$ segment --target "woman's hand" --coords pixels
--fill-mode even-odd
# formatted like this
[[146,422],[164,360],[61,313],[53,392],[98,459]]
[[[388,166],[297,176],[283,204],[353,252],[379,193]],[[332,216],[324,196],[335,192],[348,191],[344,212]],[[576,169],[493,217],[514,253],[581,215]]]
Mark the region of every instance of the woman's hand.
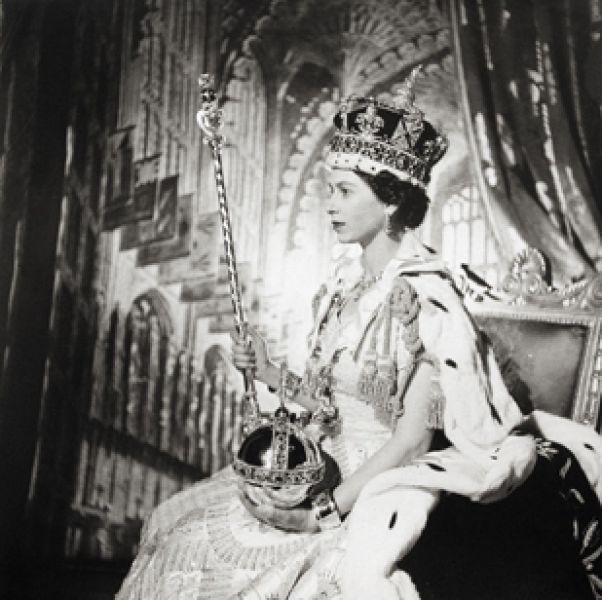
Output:
[[248,369],[255,369],[255,378],[269,385],[272,385],[272,372],[276,369],[269,359],[266,342],[254,328],[247,328],[247,334],[240,337],[235,334],[231,334],[232,342],[232,359],[235,366],[240,370],[244,372]]
[[241,501],[248,511],[259,520],[275,528],[287,531],[296,532],[306,532],[308,533],[317,532],[319,528],[311,509],[302,507],[297,507],[289,509],[283,509],[277,508],[269,503],[256,504],[250,501],[246,496],[241,494]]

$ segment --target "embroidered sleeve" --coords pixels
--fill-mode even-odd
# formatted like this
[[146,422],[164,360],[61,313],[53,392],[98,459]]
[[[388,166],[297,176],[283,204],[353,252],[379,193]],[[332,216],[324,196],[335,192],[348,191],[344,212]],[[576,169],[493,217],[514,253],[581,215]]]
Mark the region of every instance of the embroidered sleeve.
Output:
[[361,359],[357,388],[358,400],[372,405],[376,417],[380,422],[393,429],[404,412],[404,395],[415,368],[417,358],[423,350],[418,331],[418,315],[420,309],[416,292],[406,279],[400,277],[395,280],[390,291],[374,313],[368,335],[365,337],[366,346]]
[[391,425],[395,426],[396,422],[404,413],[404,397],[415,370],[418,360],[423,354],[423,346],[418,326],[418,317],[420,310],[419,300],[415,290],[405,278],[398,277],[388,298],[392,316],[398,322],[396,355],[397,369],[397,382],[395,394],[390,399],[390,407]]
[[438,429],[443,430],[443,413],[445,404],[445,400],[440,383],[440,371],[437,365],[435,365],[435,370],[431,376],[431,380],[429,388],[429,413],[427,419],[427,427],[434,430]]
[[[423,339],[425,332],[429,338],[440,335],[442,326],[441,317],[442,304],[436,304],[433,300],[423,303],[412,285],[405,279],[400,277],[399,280],[405,288],[398,289],[397,293],[400,310],[398,314],[401,328],[401,340],[404,344],[399,344],[398,354],[399,372],[398,381],[397,408],[398,416],[403,415],[403,397],[419,362],[424,361],[433,366],[433,371],[428,391],[428,397],[424,399],[428,404],[428,412],[426,425],[430,429],[443,429],[443,418],[445,403],[445,397],[441,387],[439,362],[437,357],[426,349]],[[403,297],[412,299],[412,303],[404,302]],[[428,332],[421,329],[427,324]],[[406,360],[405,365],[403,361],[404,349]],[[411,305],[411,309],[402,309]]]

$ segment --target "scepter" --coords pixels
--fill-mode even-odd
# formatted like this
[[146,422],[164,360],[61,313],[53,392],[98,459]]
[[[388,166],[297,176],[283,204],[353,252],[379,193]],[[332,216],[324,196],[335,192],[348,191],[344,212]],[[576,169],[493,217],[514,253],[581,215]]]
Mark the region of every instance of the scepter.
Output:
[[[213,77],[207,74],[202,74],[198,80],[201,98],[201,107],[196,116],[197,123],[205,137],[204,140],[211,148],[214,170],[225,255],[236,331],[238,336],[248,338],[247,327],[239,283],[229,209],[226,196],[221,154],[224,138],[219,132],[223,125],[223,111],[219,108],[214,86]],[[244,370],[245,393],[243,399],[245,403],[243,427],[248,429],[259,417],[260,413],[254,381],[254,373],[252,367]]]

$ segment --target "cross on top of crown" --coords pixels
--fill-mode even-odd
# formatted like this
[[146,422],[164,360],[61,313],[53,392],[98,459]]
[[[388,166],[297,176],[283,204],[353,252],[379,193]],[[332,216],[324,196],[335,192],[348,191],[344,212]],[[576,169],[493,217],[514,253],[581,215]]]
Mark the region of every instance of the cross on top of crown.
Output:
[[365,113],[359,115],[356,122],[361,136],[367,139],[373,139],[378,132],[380,131],[384,124],[384,120],[377,114],[375,105],[373,103],[366,107]]

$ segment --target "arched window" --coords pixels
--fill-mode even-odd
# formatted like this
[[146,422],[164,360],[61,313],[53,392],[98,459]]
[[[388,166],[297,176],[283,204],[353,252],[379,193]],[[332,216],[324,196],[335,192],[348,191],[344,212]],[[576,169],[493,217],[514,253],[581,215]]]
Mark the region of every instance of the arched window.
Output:
[[232,367],[225,350],[220,344],[216,344],[207,349],[204,356],[204,364],[205,382],[202,392],[202,413],[199,420],[199,442],[202,452],[201,460],[203,472],[214,473],[232,461],[232,449],[238,442],[238,436],[242,420],[242,411],[243,405],[237,392],[233,389],[229,380],[229,372]]
[[476,186],[469,185],[454,194],[446,200],[441,209],[442,231],[442,237],[441,250],[443,257],[452,269],[457,269],[463,264],[468,264],[470,268],[484,278],[490,285],[497,285],[499,276],[497,269],[498,257],[492,238],[488,234],[484,218],[480,208]]
[[137,438],[158,447],[160,442],[161,410],[171,325],[165,323],[165,318],[157,307],[157,294],[140,296],[134,302],[126,319],[124,342],[124,360],[123,364],[121,392],[125,402],[125,415],[122,423],[128,433]]

